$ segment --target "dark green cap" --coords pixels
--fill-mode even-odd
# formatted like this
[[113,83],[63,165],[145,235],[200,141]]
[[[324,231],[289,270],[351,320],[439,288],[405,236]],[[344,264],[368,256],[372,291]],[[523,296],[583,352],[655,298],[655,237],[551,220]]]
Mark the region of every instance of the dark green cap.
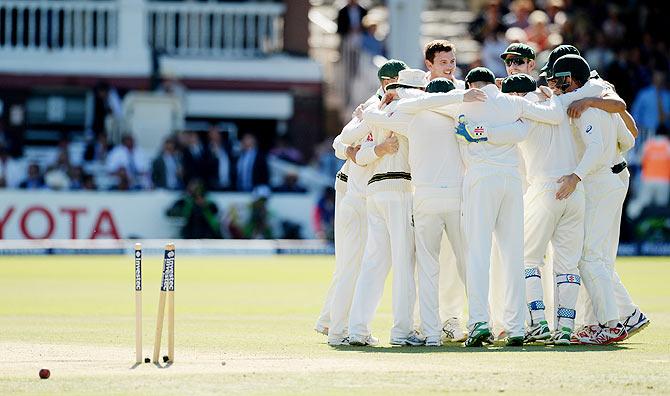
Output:
[[429,93],[446,93],[456,88],[455,87],[454,83],[450,80],[446,78],[436,78],[429,82],[427,86],[425,91]]
[[530,76],[526,74],[515,74],[509,76],[502,80],[502,86],[501,91],[504,93],[526,93],[535,91],[536,87],[536,81]]
[[468,72],[465,78],[465,83],[482,82],[495,83],[495,76],[493,72],[487,68],[483,67],[476,67]]
[[568,54],[557,59],[553,66],[552,73],[552,78],[563,77],[570,77],[584,83],[590,78],[590,67],[585,59],[578,55]]
[[507,55],[514,55],[525,58],[530,59],[535,59],[535,50],[530,46],[526,44],[520,43],[511,43],[507,48],[499,57],[504,60]]
[[571,45],[560,45],[553,50],[550,54],[547,62],[540,70],[540,75],[548,76],[546,77],[551,79],[551,72],[554,64],[557,59],[565,55],[571,54],[580,55],[579,50],[575,47]]
[[387,79],[392,79],[397,78],[400,71],[409,68],[407,64],[401,60],[391,59],[386,62],[379,68],[378,73],[378,77],[380,81]]

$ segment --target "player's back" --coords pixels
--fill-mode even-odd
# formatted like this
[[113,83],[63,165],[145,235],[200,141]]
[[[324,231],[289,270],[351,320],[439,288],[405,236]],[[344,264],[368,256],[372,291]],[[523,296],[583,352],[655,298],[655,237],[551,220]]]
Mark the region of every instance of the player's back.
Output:
[[576,151],[578,161],[584,154],[585,148],[584,141],[579,136],[581,132],[588,134],[595,132],[594,128],[597,128],[602,137],[602,153],[598,156],[598,160],[589,175],[602,174],[610,174],[612,164],[615,163],[618,157],[617,138],[617,128],[623,127],[618,123],[623,123],[619,115],[615,113],[609,113],[599,109],[594,108],[590,108],[583,113],[579,119],[572,119],[573,132],[575,133]]

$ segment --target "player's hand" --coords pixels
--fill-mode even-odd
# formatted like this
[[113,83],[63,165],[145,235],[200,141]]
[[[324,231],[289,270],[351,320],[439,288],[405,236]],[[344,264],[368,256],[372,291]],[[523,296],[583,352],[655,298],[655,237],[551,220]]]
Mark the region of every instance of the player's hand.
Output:
[[469,89],[464,93],[463,102],[482,102],[486,101],[488,97],[486,93],[485,92],[481,90],[476,88],[471,88],[473,89]]
[[359,104],[353,112],[352,114],[352,118],[356,118],[360,120],[362,120],[362,117],[364,108],[363,104]]
[[552,97],[553,96],[553,92],[549,87],[545,86],[540,86],[539,89],[540,93],[542,93],[548,99]]
[[360,144],[355,146],[348,146],[346,150],[346,155],[348,159],[355,163],[356,163],[356,155],[360,149],[361,148]]
[[398,99],[398,95],[396,91],[392,90],[385,93],[381,100],[380,104],[379,105],[379,109],[383,109],[383,108],[394,100]]
[[591,98],[585,98],[575,101],[570,104],[568,108],[567,113],[570,118],[579,118],[585,111],[591,107]]
[[574,192],[578,184],[581,180],[577,175],[573,173],[573,174],[563,176],[557,180],[561,185],[555,196],[557,200],[561,200],[566,199]]
[[399,148],[399,144],[398,139],[395,133],[391,132],[389,136],[385,141],[380,144],[376,146],[375,151],[379,156],[387,155],[389,154],[393,154],[397,152]]
[[502,84],[503,78],[496,78],[495,81],[495,85],[500,89],[502,89]]

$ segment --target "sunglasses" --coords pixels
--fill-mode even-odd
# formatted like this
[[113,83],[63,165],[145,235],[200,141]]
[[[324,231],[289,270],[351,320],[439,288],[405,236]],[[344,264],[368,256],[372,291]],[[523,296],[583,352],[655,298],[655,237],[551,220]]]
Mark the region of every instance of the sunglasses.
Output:
[[508,66],[515,65],[520,66],[526,63],[527,61],[527,59],[519,57],[515,57],[513,58],[509,58],[504,60],[504,63]]

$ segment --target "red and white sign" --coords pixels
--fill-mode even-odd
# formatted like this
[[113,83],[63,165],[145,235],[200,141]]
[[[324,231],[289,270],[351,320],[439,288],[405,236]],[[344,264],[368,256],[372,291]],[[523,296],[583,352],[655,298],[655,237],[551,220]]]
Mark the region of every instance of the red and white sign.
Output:
[[[35,191],[13,190],[1,190],[0,195],[0,239],[111,239],[134,238],[174,238],[179,236],[180,223],[166,216],[165,212],[180,197],[179,193],[161,191],[143,192],[61,192],[43,190]],[[310,221],[310,215],[316,201],[315,196],[303,194],[275,194],[269,201],[269,209],[279,218],[293,221],[302,225],[303,237],[313,237],[313,230]],[[218,193],[209,196],[218,206],[221,213],[225,211],[232,205],[245,205],[251,198],[248,194]]]

